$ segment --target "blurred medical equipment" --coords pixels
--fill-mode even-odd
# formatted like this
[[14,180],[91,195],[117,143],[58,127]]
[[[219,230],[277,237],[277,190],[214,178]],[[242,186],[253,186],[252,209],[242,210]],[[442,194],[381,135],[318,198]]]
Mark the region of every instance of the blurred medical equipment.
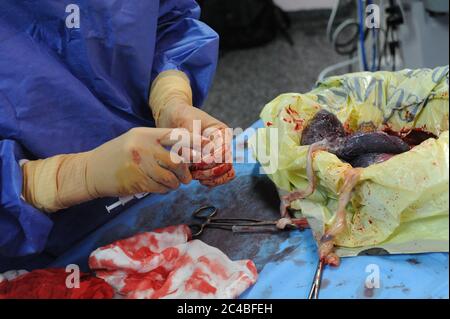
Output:
[[[349,59],[327,67],[320,74],[317,80],[321,81],[326,77],[334,74],[348,66],[348,72],[357,71],[374,71],[385,70],[394,71],[403,68],[409,68],[434,67],[448,64],[449,48],[448,30],[449,24],[449,2],[445,0],[413,0],[409,1],[399,0],[349,0],[345,1],[337,0],[330,16],[326,33],[336,52],[349,57]],[[339,12],[355,12],[355,16],[344,19],[340,18],[341,22],[337,24]]]

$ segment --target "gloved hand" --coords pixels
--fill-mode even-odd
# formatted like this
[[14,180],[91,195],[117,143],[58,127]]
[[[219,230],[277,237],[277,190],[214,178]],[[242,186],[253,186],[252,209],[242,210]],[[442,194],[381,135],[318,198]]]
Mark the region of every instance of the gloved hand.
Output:
[[[175,99],[170,101],[162,114],[164,119],[169,118],[172,122],[171,127],[185,128],[191,132],[194,132],[194,120],[198,120],[200,125],[200,130],[205,137],[209,138],[211,144],[208,149],[204,148],[203,153],[202,162],[191,165],[192,177],[200,181],[201,184],[212,187],[227,183],[235,177],[235,173],[232,164],[231,143],[232,137],[226,125],[199,109],[183,103]],[[204,144],[203,147],[209,147]]]
[[[201,183],[208,186],[216,186],[226,183],[234,178],[235,174],[232,164],[232,150],[231,146],[232,138],[232,134],[226,125],[198,108],[192,106],[192,93],[189,80],[183,72],[172,70],[161,73],[156,79],[152,85],[149,103],[157,126],[167,128],[184,128],[194,133],[198,122],[200,133],[214,141],[214,147],[209,147],[210,152],[203,152],[203,162],[192,165],[191,168],[193,178],[200,180]],[[210,159],[214,159],[213,163]]]
[[108,142],[91,151],[75,154],[58,155],[47,159],[26,162],[22,167],[23,175],[23,196],[28,203],[43,211],[52,212],[100,197],[132,195],[145,192],[158,193],[165,193],[179,187],[181,183],[188,184],[192,179],[189,167],[179,155],[166,150],[163,146],[171,146],[180,141],[170,140],[171,129],[143,128],[134,128],[119,137]]

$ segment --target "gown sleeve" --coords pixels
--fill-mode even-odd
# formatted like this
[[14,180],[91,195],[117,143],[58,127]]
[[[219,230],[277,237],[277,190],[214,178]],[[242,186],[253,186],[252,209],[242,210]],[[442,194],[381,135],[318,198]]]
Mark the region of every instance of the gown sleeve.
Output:
[[194,102],[194,106],[201,106],[205,99],[212,82],[216,68],[218,59],[219,37],[216,32],[202,22],[198,20],[200,16],[200,9],[197,3],[193,0],[162,0],[160,4],[157,35],[155,53],[152,74],[153,79],[161,72],[172,69],[180,70],[186,73],[190,79],[193,92]]
[[7,257],[16,257],[34,254],[41,252],[44,248],[53,223],[46,215],[25,202],[21,197],[22,187],[22,173],[19,161],[24,158],[23,151],[18,143],[9,139],[0,139],[0,256]]

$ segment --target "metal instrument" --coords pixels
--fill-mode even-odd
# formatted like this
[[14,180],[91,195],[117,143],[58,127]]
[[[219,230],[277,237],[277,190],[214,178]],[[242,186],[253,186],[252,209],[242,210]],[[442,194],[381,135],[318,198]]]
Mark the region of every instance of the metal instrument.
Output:
[[313,281],[308,298],[309,299],[318,299],[321,285],[323,271],[325,264],[324,260],[322,259],[321,259],[318,264],[314,277]]
[[[203,222],[188,225],[192,228],[192,237],[198,237],[204,232],[205,228],[212,228],[228,230],[237,233],[260,232],[270,232],[279,231],[282,229],[277,228],[278,220],[272,221],[248,218],[220,218],[216,217],[218,212],[217,208],[213,206],[202,206],[193,212],[192,217]],[[299,227],[294,224],[290,224],[285,227],[289,230],[298,229]]]

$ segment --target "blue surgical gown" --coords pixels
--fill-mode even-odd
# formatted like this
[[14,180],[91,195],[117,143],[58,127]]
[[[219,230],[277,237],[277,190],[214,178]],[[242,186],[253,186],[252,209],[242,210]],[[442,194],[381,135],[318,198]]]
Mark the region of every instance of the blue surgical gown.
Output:
[[[44,266],[116,214],[107,214],[104,206],[118,199],[99,199],[50,215],[37,210],[21,198],[22,175],[19,163],[21,159],[41,159],[60,154],[81,152],[90,150],[138,126],[155,126],[148,105],[149,88],[153,79],[162,71],[176,69],[183,71],[189,76],[194,94],[194,105],[202,105],[214,76],[218,52],[218,35],[199,20],[200,9],[194,0],[23,0],[2,0],[0,6],[0,271],[18,267],[33,268]],[[79,25],[74,24],[77,12],[69,4],[75,4],[79,10]]]

